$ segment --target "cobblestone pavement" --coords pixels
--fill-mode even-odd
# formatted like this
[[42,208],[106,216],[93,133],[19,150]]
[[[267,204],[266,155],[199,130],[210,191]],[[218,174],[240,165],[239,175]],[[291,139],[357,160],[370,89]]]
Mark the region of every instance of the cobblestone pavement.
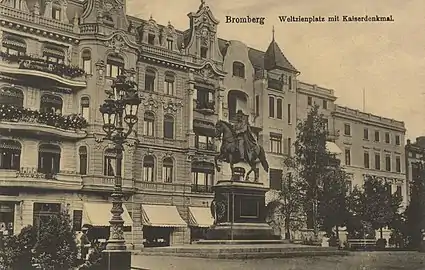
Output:
[[325,257],[297,258],[267,259],[245,260],[223,260],[181,257],[151,256],[135,255],[132,261],[132,265],[145,269],[154,270],[232,270],[240,269],[247,270],[261,269],[298,270],[398,270],[425,270],[425,253],[411,252],[354,252],[349,256],[341,257],[337,256]]

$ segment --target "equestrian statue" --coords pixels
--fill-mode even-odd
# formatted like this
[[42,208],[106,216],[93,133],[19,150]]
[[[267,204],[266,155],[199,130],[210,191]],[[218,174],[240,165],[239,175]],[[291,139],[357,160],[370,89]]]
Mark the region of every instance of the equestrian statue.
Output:
[[216,138],[221,140],[220,152],[215,157],[215,166],[217,171],[220,172],[221,168],[218,166],[217,161],[222,161],[230,164],[232,176],[234,175],[234,164],[241,162],[248,164],[251,168],[245,176],[245,181],[248,181],[249,176],[253,171],[255,175],[255,182],[258,182],[259,174],[256,168],[257,160],[259,160],[264,170],[268,173],[269,167],[263,147],[257,143],[252,131],[248,122],[248,115],[245,115],[240,109],[236,114],[236,122],[234,126],[226,121],[220,120],[215,124],[216,134]]

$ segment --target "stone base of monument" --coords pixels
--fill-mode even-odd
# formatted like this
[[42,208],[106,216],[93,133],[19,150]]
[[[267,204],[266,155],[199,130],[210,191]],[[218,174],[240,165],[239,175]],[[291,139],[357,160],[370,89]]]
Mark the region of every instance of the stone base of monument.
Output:
[[266,216],[265,209],[265,193],[269,190],[260,183],[238,181],[219,181],[214,187],[214,199],[213,210],[216,222],[207,232],[207,240],[267,240],[280,239],[274,235],[273,230],[265,221]]

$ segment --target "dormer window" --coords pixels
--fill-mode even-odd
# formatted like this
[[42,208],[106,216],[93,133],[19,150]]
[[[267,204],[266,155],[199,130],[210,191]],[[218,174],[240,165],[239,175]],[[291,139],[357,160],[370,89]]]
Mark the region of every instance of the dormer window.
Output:
[[155,39],[155,35],[153,34],[148,34],[148,44],[153,45],[154,45]]
[[52,18],[56,20],[61,20],[61,9],[59,5],[55,4],[52,8]]
[[169,39],[167,39],[167,49],[169,50],[173,50],[173,40]]
[[204,59],[207,58],[208,50],[208,48],[204,46],[202,46],[200,52],[200,57]]

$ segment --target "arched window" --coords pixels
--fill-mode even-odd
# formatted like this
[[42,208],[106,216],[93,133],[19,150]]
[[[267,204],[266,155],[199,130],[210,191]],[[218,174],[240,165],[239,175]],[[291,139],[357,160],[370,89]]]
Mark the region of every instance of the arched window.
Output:
[[45,113],[53,113],[60,114],[62,113],[63,103],[61,97],[55,95],[47,94],[43,94],[41,98],[40,105],[40,112]]
[[152,68],[147,68],[145,74],[145,91],[153,92],[155,91],[156,73]]
[[163,160],[163,171],[162,173],[163,181],[167,183],[172,183],[173,181],[173,162],[172,158],[168,157]]
[[23,92],[20,90],[15,88],[9,87],[4,88],[0,89],[0,104],[4,104],[11,105],[18,107],[23,107],[24,97]]
[[43,49],[43,56],[48,62],[57,63],[64,63],[65,57],[65,55],[64,48],[61,48],[57,46],[50,44],[46,44]]
[[87,120],[89,120],[90,106],[90,101],[88,97],[82,97],[80,101],[80,114]]
[[166,72],[165,75],[164,88],[166,96],[167,95],[174,95],[174,87],[175,77],[172,73],[168,72]]
[[[114,149],[109,148],[105,150],[104,155],[104,175],[107,176],[115,176],[116,168],[116,150]],[[123,166],[121,166],[121,175],[123,175]]]
[[143,181],[149,182],[153,182],[154,180],[154,157],[150,155],[146,156],[145,156],[143,160]]
[[165,115],[164,118],[163,128],[164,130],[164,138],[171,139],[175,138],[174,137],[174,118],[170,115]]
[[61,148],[59,146],[50,144],[41,144],[38,150],[39,154],[38,165],[38,171],[42,173],[45,173],[50,175],[58,173],[60,169]]
[[18,37],[10,35],[3,37],[1,51],[7,54],[16,55],[24,55],[26,54],[27,46],[25,40],[19,37]]
[[88,74],[92,74],[92,63],[91,54],[90,50],[86,49],[82,52],[81,59],[82,57],[82,64],[84,71]]
[[11,140],[0,140],[0,169],[4,169],[19,170],[20,168],[21,146],[19,142]]
[[212,188],[214,181],[214,165],[209,163],[203,162],[194,162],[191,167],[192,177],[192,192],[212,192]]
[[123,57],[117,54],[111,54],[107,56],[106,71],[106,76],[108,77],[115,78],[120,74],[121,74],[124,69],[124,61]]
[[144,135],[147,136],[154,136],[154,131],[155,117],[153,113],[151,112],[145,112],[144,117]]
[[85,175],[87,174],[88,164],[88,158],[87,147],[85,146],[80,146],[79,149],[79,164],[80,168],[79,171],[81,175]]
[[235,61],[234,63],[233,61],[233,76],[239,77],[241,78],[245,78],[245,67],[243,63]]

